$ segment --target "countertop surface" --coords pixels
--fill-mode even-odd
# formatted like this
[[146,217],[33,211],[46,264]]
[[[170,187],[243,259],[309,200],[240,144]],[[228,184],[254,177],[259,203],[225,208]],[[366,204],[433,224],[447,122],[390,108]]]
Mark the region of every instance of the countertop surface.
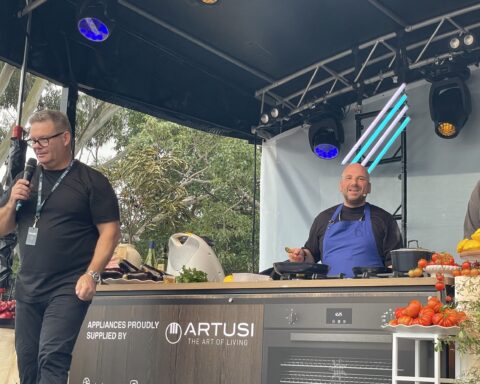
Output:
[[257,290],[268,289],[279,289],[277,290],[296,288],[310,288],[375,287],[416,286],[434,286],[437,280],[428,276],[422,278],[381,278],[359,279],[338,279],[316,280],[284,280],[253,282],[230,282],[226,283],[220,282],[190,283],[136,283],[126,282],[110,284],[102,284],[97,287],[98,292],[139,291],[171,291],[198,290],[205,291],[226,290],[253,289]]

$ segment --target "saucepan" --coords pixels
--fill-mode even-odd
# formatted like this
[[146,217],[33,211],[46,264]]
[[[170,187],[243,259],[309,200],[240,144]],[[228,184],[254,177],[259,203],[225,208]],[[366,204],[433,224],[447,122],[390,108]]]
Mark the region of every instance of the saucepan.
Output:
[[[430,262],[433,252],[427,249],[421,248],[418,247],[418,240],[412,240],[408,242],[408,248],[404,248],[390,251],[391,258],[393,271],[406,273],[406,272],[417,267],[418,260],[423,258]],[[410,243],[416,243],[417,247],[415,248],[410,248]]]

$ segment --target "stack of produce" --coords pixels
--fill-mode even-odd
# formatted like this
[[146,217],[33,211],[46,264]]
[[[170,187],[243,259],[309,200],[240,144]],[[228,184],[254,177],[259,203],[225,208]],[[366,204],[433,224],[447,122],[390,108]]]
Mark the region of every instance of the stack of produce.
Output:
[[476,251],[480,252],[480,229],[479,227],[471,236],[471,238],[466,238],[460,241],[457,245],[457,252],[460,253],[467,252]]
[[15,310],[16,302],[15,300],[11,300],[5,301],[1,300],[3,301],[0,301],[0,319],[14,319],[15,317]]
[[399,307],[395,309],[395,319],[389,320],[389,325],[393,326],[402,325],[410,326],[415,325],[427,326],[434,325],[445,327],[449,327],[456,326],[466,319],[466,315],[465,312],[457,310],[451,306],[443,305],[441,301],[436,297],[430,297],[426,305],[424,307],[419,300],[411,300],[406,307]]
[[480,263],[477,261],[472,262],[466,261],[464,262],[463,262],[460,269],[453,271],[453,276],[468,276],[475,277],[480,275]]

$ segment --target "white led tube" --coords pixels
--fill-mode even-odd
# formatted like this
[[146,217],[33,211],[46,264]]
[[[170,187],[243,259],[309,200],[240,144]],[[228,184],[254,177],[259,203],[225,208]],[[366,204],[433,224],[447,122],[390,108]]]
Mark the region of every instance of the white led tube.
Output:
[[347,155],[346,155],[341,164],[344,165],[349,161],[352,156],[375,127],[380,120],[393,103],[405,88],[407,83],[402,83],[401,85],[395,92],[382,109],[365,131],[359,139],[354,145]]
[[387,129],[364,159],[361,164],[362,166],[366,166],[366,165],[370,159],[375,153],[393,130],[402,117],[404,116],[408,109],[408,106],[404,106],[402,110],[399,112],[395,118],[391,123]]

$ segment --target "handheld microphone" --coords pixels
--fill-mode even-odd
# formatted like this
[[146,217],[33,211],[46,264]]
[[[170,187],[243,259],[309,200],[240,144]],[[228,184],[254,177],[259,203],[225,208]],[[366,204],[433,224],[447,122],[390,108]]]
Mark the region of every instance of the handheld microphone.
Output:
[[[24,179],[30,182],[33,176],[37,164],[37,160],[33,158],[30,158],[27,162],[27,163],[24,170],[23,179]],[[21,208],[23,204],[23,200],[19,200],[16,204],[16,211],[18,212]]]
[[364,194],[361,196],[366,197],[367,197],[367,194]]

